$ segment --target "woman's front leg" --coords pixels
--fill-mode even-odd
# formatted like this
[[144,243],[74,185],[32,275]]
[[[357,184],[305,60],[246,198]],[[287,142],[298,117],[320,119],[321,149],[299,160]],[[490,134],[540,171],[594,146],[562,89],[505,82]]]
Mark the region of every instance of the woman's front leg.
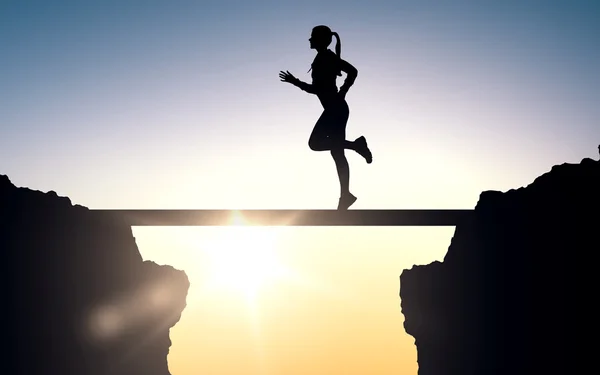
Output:
[[328,113],[324,112],[318,120],[313,129],[309,138],[308,144],[310,149],[314,151],[326,151],[331,150],[331,141],[326,131],[327,121],[329,121],[329,117]]

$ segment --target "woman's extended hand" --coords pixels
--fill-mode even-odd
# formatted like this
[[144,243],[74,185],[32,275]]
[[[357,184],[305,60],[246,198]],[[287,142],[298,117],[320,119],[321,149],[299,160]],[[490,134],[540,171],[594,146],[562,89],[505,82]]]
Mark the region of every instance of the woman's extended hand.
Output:
[[297,79],[297,78],[292,75],[289,71],[280,71],[279,76],[281,80],[281,81],[286,82],[292,83],[298,80]]

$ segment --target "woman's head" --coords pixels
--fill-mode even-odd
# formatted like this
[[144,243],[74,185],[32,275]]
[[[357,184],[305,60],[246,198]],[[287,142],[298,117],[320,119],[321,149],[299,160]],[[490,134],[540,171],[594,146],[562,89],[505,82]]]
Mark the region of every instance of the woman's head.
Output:
[[312,31],[311,36],[309,40],[311,48],[317,49],[318,50],[327,48],[331,43],[333,34],[331,30],[328,26],[320,25],[313,28]]
[[[336,40],[335,52],[339,59],[341,56],[341,41],[339,35],[331,30],[328,26],[320,25],[316,26],[312,29],[311,37],[309,39],[310,44],[310,48],[315,49],[318,51],[324,50],[330,45],[332,41],[332,37],[335,36]],[[341,76],[341,72],[337,72],[337,76]]]

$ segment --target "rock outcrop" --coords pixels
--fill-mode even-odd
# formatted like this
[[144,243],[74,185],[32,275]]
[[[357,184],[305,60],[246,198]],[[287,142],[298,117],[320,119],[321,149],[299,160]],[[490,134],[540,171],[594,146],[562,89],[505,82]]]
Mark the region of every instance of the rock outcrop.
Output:
[[99,217],[85,207],[71,204],[68,198],[60,197],[54,192],[44,193],[14,186],[6,176],[0,175],[0,249],[4,290],[2,299],[3,337],[6,346],[2,351],[1,373],[11,374],[44,375],[50,374],[121,375],[168,375],[167,355],[170,347],[169,330],[178,321],[185,306],[189,282],[184,272],[143,260],[138,250],[130,226],[105,217]]
[[556,166],[528,186],[506,192],[489,191],[482,193],[472,216],[457,227],[444,261],[405,270],[400,277],[400,296],[406,331],[415,338],[418,355],[419,375],[565,374],[574,372],[581,363],[581,349],[586,324],[592,324],[592,320],[587,320],[592,290],[591,277],[594,273],[592,260],[600,249],[600,162],[585,158],[580,164],[565,164]]

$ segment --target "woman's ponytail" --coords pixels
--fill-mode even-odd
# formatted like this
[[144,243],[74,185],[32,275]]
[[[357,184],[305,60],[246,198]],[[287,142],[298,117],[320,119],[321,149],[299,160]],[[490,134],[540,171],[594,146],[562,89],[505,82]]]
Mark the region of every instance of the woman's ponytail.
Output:
[[[335,36],[336,39],[335,52],[339,59],[341,59],[341,40],[337,32],[332,32],[332,35]],[[338,76],[342,76],[341,71],[340,69],[337,73]]]

